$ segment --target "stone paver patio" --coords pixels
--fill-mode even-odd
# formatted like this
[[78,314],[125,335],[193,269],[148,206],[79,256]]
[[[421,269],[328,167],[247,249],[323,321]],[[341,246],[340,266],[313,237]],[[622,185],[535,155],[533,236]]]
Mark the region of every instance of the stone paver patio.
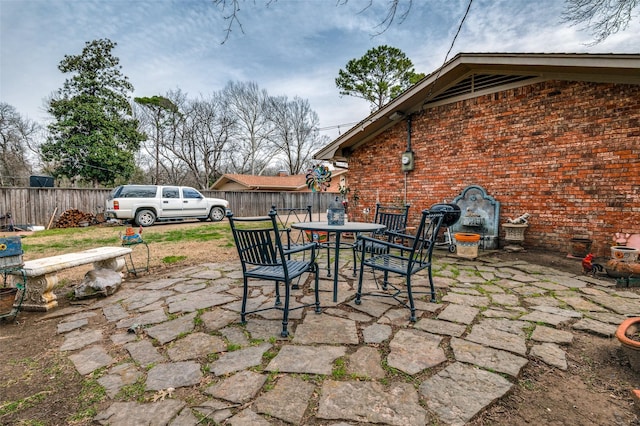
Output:
[[[107,425],[155,424],[196,425],[204,418],[232,425],[302,424],[307,423],[333,425],[368,423],[395,425],[464,424],[515,387],[520,371],[534,358],[562,371],[567,369],[565,350],[573,341],[572,329],[611,337],[626,315],[640,315],[640,295],[614,286],[613,282],[596,280],[522,262],[466,261],[437,251],[434,271],[439,303],[429,303],[427,294],[417,302],[418,322],[408,322],[409,312],[392,299],[365,296],[361,305],[352,304],[355,283],[348,263],[344,267],[338,304],[331,303],[330,282],[322,271],[321,315],[309,308],[292,312],[289,339],[279,337],[281,311],[266,311],[250,316],[246,325],[238,324],[241,280],[238,263],[212,263],[189,268],[160,279],[151,275],[125,282],[117,294],[96,301],[82,310],[47,314],[59,322],[57,331],[66,337],[60,348],[83,376],[104,367],[99,383],[106,388],[111,405],[96,415],[95,422]],[[273,302],[273,283],[251,282],[251,306],[267,306]],[[147,402],[123,401],[118,391],[137,383],[144,385]],[[309,284],[293,291],[294,305],[310,301]],[[376,282],[371,272],[365,272],[365,287],[375,288]],[[429,290],[424,276],[415,278],[419,291]],[[190,388],[189,397],[183,400],[176,396],[178,388]],[[98,316],[101,320],[87,323],[89,316]]]

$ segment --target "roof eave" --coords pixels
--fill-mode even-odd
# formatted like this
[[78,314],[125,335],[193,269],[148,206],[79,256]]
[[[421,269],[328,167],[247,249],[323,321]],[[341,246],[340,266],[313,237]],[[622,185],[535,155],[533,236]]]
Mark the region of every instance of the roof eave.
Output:
[[506,71],[516,74],[536,75],[545,79],[574,80],[578,78],[585,81],[617,83],[640,84],[640,54],[504,54],[460,53],[439,69],[427,76],[396,98],[366,118],[329,144],[314,154],[314,158],[321,160],[348,161],[349,151],[366,143],[399,121],[390,118],[394,112],[401,112],[405,116],[421,110],[426,103],[451,84],[473,72],[491,72]]

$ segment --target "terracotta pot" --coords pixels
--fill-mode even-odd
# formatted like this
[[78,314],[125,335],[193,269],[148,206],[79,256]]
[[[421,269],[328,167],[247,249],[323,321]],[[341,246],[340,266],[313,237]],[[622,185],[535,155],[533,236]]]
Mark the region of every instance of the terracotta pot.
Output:
[[640,372],[640,341],[631,339],[631,336],[639,334],[640,328],[640,317],[633,317],[627,319],[620,324],[616,331],[615,336],[620,342],[624,351],[628,356],[632,369],[637,372]]
[[470,243],[477,242],[480,240],[480,234],[462,233],[455,233],[454,235],[455,239],[459,242],[466,242]]
[[480,234],[462,233],[455,233],[454,237],[456,241],[456,252],[459,257],[470,259],[475,259],[478,255],[478,249],[479,241],[481,236]]
[[14,305],[17,292],[16,288],[9,287],[7,288],[0,288],[0,315],[9,313],[13,309],[13,305]]

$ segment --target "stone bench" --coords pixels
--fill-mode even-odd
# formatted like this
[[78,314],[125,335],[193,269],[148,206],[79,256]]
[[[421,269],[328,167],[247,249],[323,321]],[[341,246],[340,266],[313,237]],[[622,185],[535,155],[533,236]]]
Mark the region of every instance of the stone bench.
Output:
[[79,266],[93,263],[95,269],[104,268],[120,272],[125,266],[125,256],[131,253],[131,248],[123,247],[100,247],[79,252],[71,253],[33,260],[25,261],[22,269],[11,273],[20,276],[23,270],[27,280],[25,297],[21,309],[27,311],[48,311],[58,305],[57,298],[53,290],[58,281],[57,272]]

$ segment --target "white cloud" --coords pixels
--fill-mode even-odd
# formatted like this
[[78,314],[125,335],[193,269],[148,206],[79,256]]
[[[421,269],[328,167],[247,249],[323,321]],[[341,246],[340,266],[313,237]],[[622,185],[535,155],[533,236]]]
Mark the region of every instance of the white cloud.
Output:
[[[368,49],[383,44],[401,48],[412,60],[418,72],[430,73],[441,65],[468,4],[467,0],[446,1],[434,0],[414,1],[411,12],[403,23],[393,25],[378,37],[372,37],[385,14],[387,2],[363,0],[351,0],[342,6],[332,1],[257,1],[243,3],[240,17],[245,34],[236,26],[223,45],[227,25],[222,12],[209,1],[131,0],[1,0],[0,8],[0,99],[16,107],[20,113],[41,122],[46,116],[42,111],[43,99],[62,86],[65,77],[56,67],[65,54],[78,55],[86,42],[99,38],[108,38],[118,43],[114,54],[120,58],[123,70],[136,89],[135,96],[150,96],[178,88],[194,97],[220,90],[230,81],[254,81],[272,95],[298,96],[307,99],[319,115],[322,127],[361,121],[369,114],[368,104],[364,100],[340,96],[334,82],[338,72],[350,59],[362,56]],[[449,58],[460,52],[637,52],[640,20],[634,21],[627,31],[614,35],[599,45],[587,46],[593,36],[559,21],[564,2],[556,0],[475,0]],[[326,134],[338,136],[335,129]]]

